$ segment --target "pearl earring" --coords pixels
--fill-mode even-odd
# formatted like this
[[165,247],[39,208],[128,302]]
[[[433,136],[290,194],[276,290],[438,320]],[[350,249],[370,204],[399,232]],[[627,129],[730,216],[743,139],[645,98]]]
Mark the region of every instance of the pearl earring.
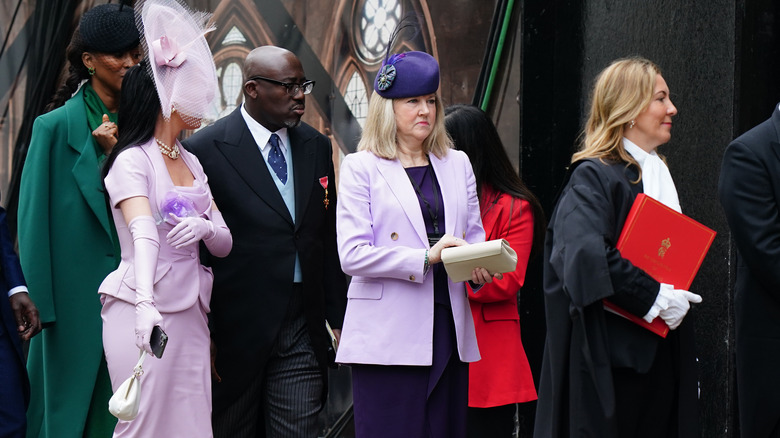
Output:
[[635,120],[631,120],[629,124],[629,129],[633,128],[635,124]]

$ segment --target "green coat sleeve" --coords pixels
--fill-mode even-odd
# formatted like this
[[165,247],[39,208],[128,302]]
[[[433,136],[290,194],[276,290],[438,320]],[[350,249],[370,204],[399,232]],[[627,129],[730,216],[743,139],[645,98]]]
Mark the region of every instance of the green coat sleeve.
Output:
[[50,237],[51,221],[50,208],[50,164],[52,144],[58,136],[60,141],[64,141],[65,133],[57,133],[56,127],[60,125],[50,117],[38,117],[34,123],[32,136],[22,174],[20,188],[18,218],[18,234],[20,259],[31,297],[37,305],[42,323],[53,323],[56,319],[52,288],[51,244]]

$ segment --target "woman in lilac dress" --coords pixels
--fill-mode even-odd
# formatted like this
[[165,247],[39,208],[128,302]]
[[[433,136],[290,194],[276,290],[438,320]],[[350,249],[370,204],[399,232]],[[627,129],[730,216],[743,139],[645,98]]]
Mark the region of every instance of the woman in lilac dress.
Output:
[[210,337],[207,322],[213,277],[210,269],[200,265],[199,246],[201,240],[213,256],[225,257],[232,247],[232,237],[213,200],[204,171],[195,156],[180,147],[177,137],[182,130],[198,128],[216,88],[216,76],[211,54],[203,36],[205,30],[186,8],[172,0],[149,0],[137,6],[145,28],[145,44],[150,57],[128,71],[124,78],[119,115],[122,130],[102,173],[121,247],[121,264],[101,284],[104,347],[112,386],[115,391],[131,374],[141,350],[151,355],[150,336],[154,326],[160,326],[170,338],[163,355],[145,360],[140,381],[142,389],[138,416],[132,421],[118,421],[114,437],[211,437]]

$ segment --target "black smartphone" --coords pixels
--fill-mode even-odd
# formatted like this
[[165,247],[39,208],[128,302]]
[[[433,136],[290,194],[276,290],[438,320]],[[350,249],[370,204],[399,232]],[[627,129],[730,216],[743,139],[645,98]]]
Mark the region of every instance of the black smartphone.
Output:
[[168,338],[167,334],[162,330],[160,326],[154,326],[154,327],[150,336],[150,343],[152,352],[157,358],[161,358],[164,352],[165,348],[167,344]]

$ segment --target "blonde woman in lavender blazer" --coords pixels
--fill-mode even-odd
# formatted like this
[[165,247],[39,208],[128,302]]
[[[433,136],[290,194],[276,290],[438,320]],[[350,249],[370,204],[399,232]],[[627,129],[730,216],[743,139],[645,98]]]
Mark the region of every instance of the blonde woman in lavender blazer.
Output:
[[[345,274],[352,275],[337,362],[351,365],[356,437],[464,437],[468,386],[468,363],[480,358],[464,283],[451,283],[443,268],[440,255],[443,248],[484,241],[485,236],[481,221],[474,174],[466,154],[452,149],[444,127],[443,107],[437,95],[439,72],[436,60],[424,52],[408,52],[387,58],[379,72],[358,152],[345,157],[341,166],[337,212],[337,238],[340,261]],[[479,284],[493,280],[484,268],[472,271],[472,282]]]

